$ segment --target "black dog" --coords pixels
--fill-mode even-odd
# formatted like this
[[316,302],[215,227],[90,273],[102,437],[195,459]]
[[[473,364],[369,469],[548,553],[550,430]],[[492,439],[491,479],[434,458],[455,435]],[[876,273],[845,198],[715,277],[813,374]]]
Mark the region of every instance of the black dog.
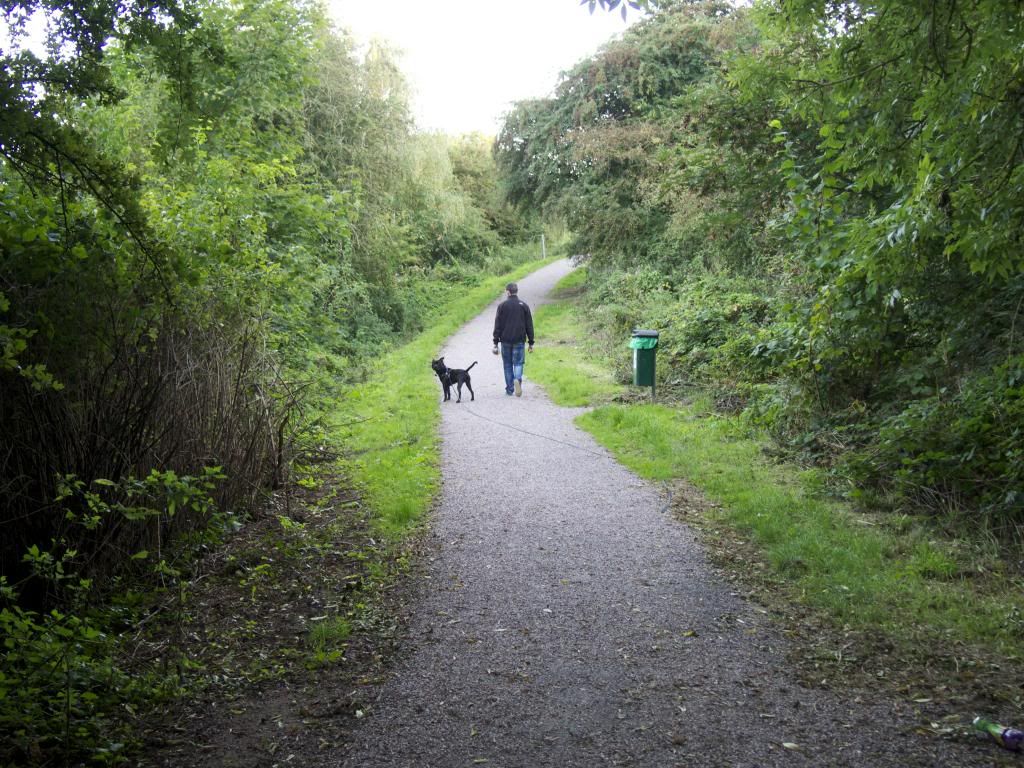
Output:
[[461,402],[461,395],[463,384],[470,390],[471,400],[476,400],[471,385],[471,378],[468,372],[477,362],[472,363],[467,369],[453,369],[445,366],[443,357],[431,362],[431,367],[437,375],[443,388],[444,401],[450,400],[450,389],[452,385],[456,384],[458,397],[456,402]]

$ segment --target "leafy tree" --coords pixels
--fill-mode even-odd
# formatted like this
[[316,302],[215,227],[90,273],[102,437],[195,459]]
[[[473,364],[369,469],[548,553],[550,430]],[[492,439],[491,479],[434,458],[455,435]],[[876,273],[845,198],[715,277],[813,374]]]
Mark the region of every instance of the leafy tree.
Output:
[[658,190],[667,152],[682,146],[677,142],[687,127],[674,103],[720,68],[722,49],[715,47],[716,35],[724,49],[731,39],[721,20],[731,13],[724,3],[670,4],[657,15],[630,28],[620,41],[613,41],[597,55],[579,64],[562,77],[553,99],[519,103],[507,118],[496,144],[497,160],[506,180],[510,201],[563,214],[579,238],[575,248],[604,260],[623,258],[650,260],[666,250],[661,244],[673,216],[669,197]]
[[645,10],[656,6],[658,4],[649,0],[627,0],[627,2],[622,2],[622,0],[581,0],[580,5],[588,5],[590,13],[593,14],[598,5],[602,10],[613,11],[618,7],[624,21],[627,17],[628,13],[628,9],[639,10]]
[[499,182],[498,171],[493,154],[493,140],[480,134],[468,134],[454,140],[449,144],[448,151],[453,174],[458,185],[468,196],[473,206],[481,211],[487,226],[498,234],[501,239],[507,242],[516,242],[526,237],[532,226],[528,218],[518,214],[506,200]]
[[[761,21],[776,42],[766,60],[750,66],[751,82],[774,81],[780,101],[779,138],[788,155],[783,167],[792,196],[787,231],[795,252],[803,256],[810,293],[784,332],[791,370],[805,382],[818,408],[835,414],[864,403],[880,417],[891,415],[899,429],[882,431],[883,444],[899,444],[910,465],[922,469],[911,481],[967,503],[984,493],[985,481],[944,486],[913,454],[956,455],[958,447],[941,444],[919,416],[923,402],[947,403],[992,367],[1022,351],[1014,326],[1021,295],[1020,222],[1024,212],[1018,48],[1024,36],[1020,8],[1013,4],[944,2],[926,7],[899,1],[851,5],[785,2],[761,7]],[[968,426],[978,455],[988,455],[986,431]],[[993,483],[1001,472],[999,462],[990,462]],[[862,440],[879,437],[869,425]],[[891,477],[885,469],[877,477],[887,484]],[[949,435],[962,433],[954,423]]]

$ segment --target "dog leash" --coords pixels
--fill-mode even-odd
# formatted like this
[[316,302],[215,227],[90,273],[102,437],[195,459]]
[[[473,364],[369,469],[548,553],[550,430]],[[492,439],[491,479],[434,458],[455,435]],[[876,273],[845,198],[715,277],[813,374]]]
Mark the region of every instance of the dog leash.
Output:
[[[581,446],[527,430],[496,420],[478,413],[468,407],[464,409],[474,416],[480,419],[508,429],[546,440],[578,450],[586,453],[604,458],[609,458],[610,454],[597,452]],[[666,504],[661,508],[660,513],[664,514],[669,510],[672,504],[674,494],[668,483],[662,483],[662,490],[667,496]]]
[[478,413],[470,408],[465,408],[469,413],[482,420],[504,427],[508,429],[563,445],[593,455],[605,458],[610,456],[606,453],[600,453],[581,446],[554,438],[550,436],[533,432],[496,420]]

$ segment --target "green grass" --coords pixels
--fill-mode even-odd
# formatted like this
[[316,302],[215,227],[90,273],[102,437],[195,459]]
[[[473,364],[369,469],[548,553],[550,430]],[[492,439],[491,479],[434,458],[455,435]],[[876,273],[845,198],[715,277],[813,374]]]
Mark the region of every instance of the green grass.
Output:
[[[570,407],[583,406],[609,401],[626,390],[614,381],[611,372],[601,363],[594,360],[586,343],[589,333],[574,313],[570,304],[559,302],[539,307],[534,314],[535,326],[539,341],[527,362],[527,375],[541,383],[548,395],[556,404]],[[556,288],[555,295],[571,293],[582,285],[585,279],[585,270],[579,268],[561,280]]]
[[337,616],[325,618],[312,624],[308,634],[307,642],[312,654],[309,663],[310,668],[325,666],[339,662],[343,659],[346,646],[346,641],[352,632],[352,625],[347,619]]
[[308,642],[311,648],[317,651],[325,651],[341,647],[352,632],[351,624],[347,619],[340,617],[329,617],[313,623],[309,633]]
[[[653,480],[687,479],[720,507],[709,512],[716,524],[741,532],[770,567],[771,580],[789,600],[799,601],[829,616],[838,625],[860,630],[879,629],[895,639],[912,642],[968,643],[1012,656],[1023,652],[1021,617],[992,584],[1001,578],[989,576],[985,589],[959,576],[975,568],[968,558],[920,526],[901,531],[853,512],[848,506],[828,498],[813,473],[766,461],[762,444],[749,436],[736,420],[717,415],[699,404],[686,406],[644,405],[605,405],[580,416],[576,421],[637,474]],[[560,403],[576,405],[600,404],[609,384],[600,362],[569,340],[567,353],[553,353],[547,365],[534,365],[532,374]],[[556,339],[573,339],[582,327],[572,302],[545,306],[542,316],[544,332]],[[1005,578],[1006,594],[1019,591]]]
[[577,293],[583,289],[587,282],[589,273],[588,268],[584,266],[576,269],[560,280],[552,294],[555,298],[568,296]]
[[430,328],[409,343],[384,356],[366,384],[350,388],[343,397],[332,428],[340,437],[350,457],[346,463],[349,474],[363,492],[363,500],[372,509],[375,526],[385,535],[400,536],[414,527],[431,504],[439,486],[439,442],[437,431],[440,415],[434,375],[429,365],[446,339],[501,295],[504,285],[511,280],[517,280],[560,257],[526,264],[508,274],[488,279],[452,301],[439,312]]

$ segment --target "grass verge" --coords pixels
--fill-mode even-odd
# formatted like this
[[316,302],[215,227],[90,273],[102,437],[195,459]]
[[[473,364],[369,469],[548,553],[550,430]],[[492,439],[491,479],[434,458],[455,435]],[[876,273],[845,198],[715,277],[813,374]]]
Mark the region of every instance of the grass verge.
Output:
[[606,367],[589,355],[585,345],[578,341],[586,335],[584,327],[572,312],[570,305],[560,303],[541,306],[535,314],[535,326],[543,336],[529,361],[529,375],[543,385],[550,398],[558,405],[576,407],[611,401],[625,393],[626,388],[616,383]]
[[579,268],[559,281],[553,296],[562,300],[540,306],[534,313],[534,323],[541,339],[529,361],[528,374],[542,384],[548,396],[558,405],[569,407],[587,406],[619,399],[627,394],[627,388],[617,382],[603,361],[594,358],[586,340],[589,335],[585,326],[576,313],[571,300],[580,294],[586,278],[586,268]]
[[[967,543],[948,540],[926,526],[859,513],[828,496],[814,473],[767,461],[762,445],[737,419],[716,414],[708,403],[662,405],[606,403],[617,386],[605,371],[614,368],[604,352],[581,340],[591,338],[571,293],[568,300],[543,308],[545,335],[561,340],[570,352],[557,355],[557,365],[533,365],[533,375],[560,404],[600,406],[578,417],[578,423],[636,473],[651,480],[692,483],[711,503],[698,505],[712,548],[740,540],[752,551],[735,565],[739,580],[763,579],[761,594],[781,604],[799,606],[842,633],[885,638],[877,647],[890,665],[900,656],[926,666],[942,656],[942,673],[930,676],[933,683],[951,670],[960,674],[962,665],[987,668],[989,680],[998,679],[997,663],[1016,666],[1024,654],[1024,623],[1019,604],[1020,585],[999,571],[999,563]],[[1004,686],[997,698],[1020,698]]]
[[429,507],[439,485],[439,447],[437,431],[440,415],[437,393],[429,363],[445,340],[497,298],[507,282],[519,279],[560,257],[526,263],[508,274],[488,278],[438,311],[429,329],[404,346],[384,356],[366,383],[349,389],[339,405],[336,428],[349,452],[348,474],[360,486],[365,501],[373,511],[375,525],[384,535],[399,536],[412,528]]

